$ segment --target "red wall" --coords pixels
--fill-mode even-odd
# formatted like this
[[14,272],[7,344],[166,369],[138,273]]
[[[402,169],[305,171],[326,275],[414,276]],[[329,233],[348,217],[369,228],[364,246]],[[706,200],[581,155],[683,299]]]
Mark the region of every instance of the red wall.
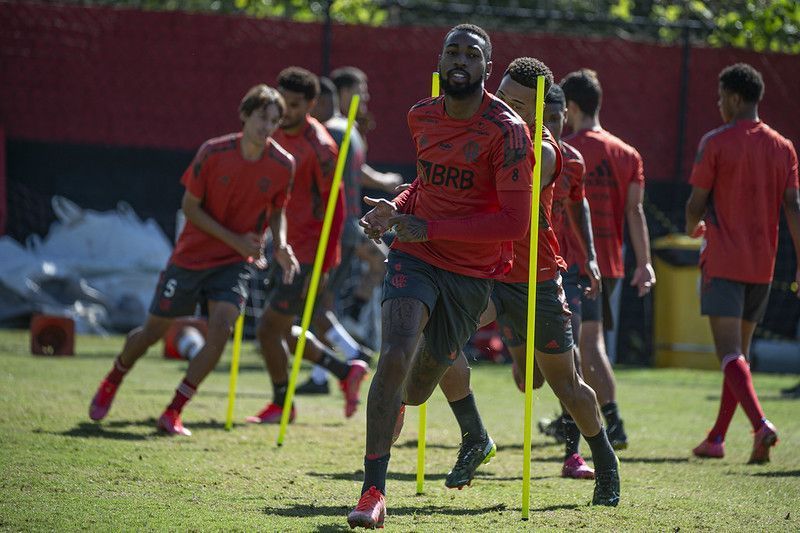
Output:
[[[318,72],[321,67],[321,25],[175,12],[144,12],[120,9],[0,3],[0,120],[9,139],[17,139],[194,150],[204,139],[239,128],[236,111],[239,99],[251,85],[264,81],[270,84],[285,65],[298,64]],[[602,124],[641,150],[649,179],[672,179],[674,168],[681,52],[679,48],[628,42],[620,39],[564,38],[493,32],[495,72],[487,85],[494,90],[507,63],[519,54],[541,57],[558,77],[585,65],[598,71],[605,91]],[[413,164],[414,155],[405,124],[405,113],[409,106],[429,93],[429,81],[446,28],[381,28],[334,26],[332,66],[353,64],[365,70],[370,77],[371,107],[379,126],[370,136],[370,160],[381,163]],[[800,56],[768,55],[725,49],[693,49],[691,59],[690,93],[686,143],[685,175],[702,133],[720,124],[716,106],[716,78],[721,67],[736,61],[749,61],[764,73],[767,90],[761,109],[762,118],[798,144],[800,140]]]

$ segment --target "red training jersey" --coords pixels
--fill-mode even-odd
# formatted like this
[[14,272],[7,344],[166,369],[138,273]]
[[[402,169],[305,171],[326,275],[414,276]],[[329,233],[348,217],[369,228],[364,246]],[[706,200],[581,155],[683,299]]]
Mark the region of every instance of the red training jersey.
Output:
[[622,252],[625,209],[629,186],[636,183],[643,187],[644,179],[642,158],[634,148],[602,128],[580,130],[565,139],[582,154],[586,167],[585,190],[590,206],[595,247],[601,276],[611,278],[624,278],[624,269]]
[[[554,192],[558,180],[563,168],[563,157],[554,138],[547,128],[543,127],[543,141],[551,145],[556,153],[556,161],[553,178],[541,191],[539,208],[540,212],[539,218],[536,283],[557,278],[560,270],[565,269],[567,265],[559,254],[559,243],[551,223]],[[529,282],[530,246],[530,229],[524,238],[514,242],[514,262],[512,271],[501,281],[509,283]]]
[[[292,194],[286,209],[287,223],[287,240],[300,264],[313,264],[322,228],[328,197],[330,193],[338,155],[338,146],[324,126],[312,117],[307,116],[303,125],[297,133],[289,134],[280,128],[273,136],[278,143],[294,156],[296,163],[296,170]],[[322,271],[326,271],[339,263],[341,250],[339,239],[344,218],[344,195],[340,184],[338,200]]]
[[[202,201],[202,209],[217,222],[231,231],[240,234],[251,232],[261,235],[267,227],[272,210],[285,208],[289,197],[294,170],[294,158],[269,138],[261,157],[258,161],[248,161],[242,157],[240,145],[242,134],[238,133],[208,140],[201,146],[192,163],[182,176],[181,181],[188,192]],[[238,252],[222,241],[208,234],[187,220],[174,249],[170,261],[179,267],[194,270],[202,270],[246,260]]]
[[[449,117],[444,108],[444,97],[428,98],[413,106],[408,114],[408,124],[417,152],[417,169],[418,185],[407,212],[426,220],[457,219],[476,215],[501,212],[497,191],[516,191],[531,195],[532,148],[527,127],[514,111],[499,99],[485,91],[480,108],[471,118],[460,120]],[[507,274],[511,267],[513,251],[511,242],[472,242],[443,240],[409,243],[395,239],[391,247],[416,257],[439,268],[471,277],[494,278]]]
[[585,165],[582,155],[572,146],[562,141],[560,145],[560,151],[564,160],[562,173],[555,186],[553,193],[552,224],[558,240],[561,255],[568,266],[577,265],[582,276],[586,274],[586,264],[587,256],[578,237],[570,223],[566,209],[568,203],[575,203],[582,204],[585,197]]
[[798,188],[798,161],[793,143],[762,122],[749,120],[738,120],[707,133],[701,140],[690,180],[691,185],[712,191],[705,219],[707,228],[700,260],[705,275],[749,283],[765,284],[772,281],[776,255],[779,218],[784,193],[787,189]]

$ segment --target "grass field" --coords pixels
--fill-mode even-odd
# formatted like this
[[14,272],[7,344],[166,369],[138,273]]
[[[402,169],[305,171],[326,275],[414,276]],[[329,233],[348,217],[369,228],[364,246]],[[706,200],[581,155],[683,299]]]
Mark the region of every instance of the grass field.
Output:
[[[87,417],[87,404],[123,339],[79,337],[76,358],[30,357],[26,332],[2,331],[0,341],[0,530],[338,531],[347,529],[345,516],[357,501],[363,464],[364,406],[351,420],[343,419],[341,395],[298,399],[298,420],[289,429],[284,447],[276,448],[277,426],[247,426],[240,421],[265,405],[269,381],[252,346],[244,348],[234,432],[224,432],[229,352],[186,409],[184,422],[195,434],[190,438],[168,438],[155,433],[155,421],[181,378],[186,363],[162,359],[155,349],[128,377],[106,422],[94,424]],[[442,482],[456,456],[459,434],[446,402],[437,390],[429,405],[426,492],[415,496],[417,409],[409,409],[405,429],[393,452],[389,475],[387,528],[397,531],[514,531],[524,529],[685,531],[689,530],[800,531],[800,402],[780,399],[777,390],[794,382],[795,377],[758,375],[754,378],[768,417],[778,426],[782,441],[768,466],[746,466],[752,441],[747,421],[739,409],[729,434],[726,459],[702,461],[690,457],[690,449],[701,439],[716,414],[720,380],[718,372],[628,369],[618,371],[619,400],[632,446],[621,453],[622,503],[615,509],[589,507],[593,483],[559,478],[562,448],[535,435],[533,445],[531,521],[520,522],[523,396],[514,388],[508,367],[482,365],[473,372],[475,393],[485,422],[499,449],[497,458],[480,469],[472,487],[459,492],[445,489]],[[553,414],[557,404],[549,390],[535,394],[534,417]]]

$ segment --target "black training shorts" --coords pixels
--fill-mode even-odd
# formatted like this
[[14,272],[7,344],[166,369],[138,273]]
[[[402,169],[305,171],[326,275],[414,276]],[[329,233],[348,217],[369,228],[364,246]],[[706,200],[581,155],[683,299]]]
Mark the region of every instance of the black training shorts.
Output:
[[592,300],[583,295],[581,303],[583,322],[592,321],[602,321],[604,330],[609,331],[614,328],[614,324],[610,301],[611,295],[620,279],[602,277],[602,293]]
[[202,270],[191,270],[179,267],[171,263],[162,271],[149,311],[153,315],[170,318],[181,316],[194,315],[197,304],[206,301],[214,301],[227,302],[237,306],[242,313],[248,297],[249,282],[252,276],[251,266],[244,262],[235,263]]
[[[535,349],[545,354],[561,354],[572,350],[574,344],[571,323],[571,314],[568,307],[560,276],[554,279],[537,283],[536,300]],[[497,311],[497,321],[500,326],[504,339],[508,346],[513,347],[525,344],[526,338],[528,283],[505,283],[497,282],[494,287],[491,297]]]
[[770,284],[753,284],[702,275],[701,282],[701,314],[707,316],[731,317],[740,318],[746,321],[758,323],[762,320],[765,314],[769,297]]
[[449,365],[455,360],[470,337],[477,329],[480,316],[487,306],[493,282],[490,280],[470,277],[441,269],[411,255],[392,249],[389,254],[387,262],[387,271],[383,285],[382,302],[397,298],[413,298],[425,304],[429,313],[429,319],[424,329],[424,339],[428,353],[438,362]]

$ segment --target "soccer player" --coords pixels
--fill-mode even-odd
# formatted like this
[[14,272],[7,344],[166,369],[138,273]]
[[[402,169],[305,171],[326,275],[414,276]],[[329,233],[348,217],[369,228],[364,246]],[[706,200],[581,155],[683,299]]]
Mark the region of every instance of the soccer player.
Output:
[[284,273],[284,280],[290,283],[300,269],[291,247],[287,244],[285,211],[295,168],[295,160],[271,137],[286,111],[285,101],[276,90],[264,85],[257,85],[246,93],[239,106],[242,132],[205,141],[181,180],[186,189],[182,202],[182,208],[187,220],[166,269],[162,272],[145,324],[131,331],[110,372],[101,383],[89,409],[89,416],[98,422],[106,416],[123,378],[148,348],[162,338],[175,317],[193,314],[198,303],[207,301],[209,313],[207,339],[202,349],[190,362],[184,379],[175,392],[174,398],[158,420],[158,427],[171,435],[192,435],[182,424],[181,412],[200,384],[217,364],[235,322],[245,305],[250,277],[248,259],[260,259],[265,229],[270,228],[274,244],[274,257]]
[[590,206],[593,233],[599,267],[603,283],[601,298],[592,299],[585,297],[582,302],[582,329],[580,339],[580,352],[584,377],[596,393],[607,427],[608,435],[615,449],[627,448],[627,438],[616,401],[616,387],[614,375],[605,348],[603,329],[613,329],[609,299],[616,283],[625,276],[622,256],[623,224],[627,221],[637,266],[630,284],[638,289],[639,297],[648,294],[655,283],[655,275],[651,264],[647,223],[643,211],[644,177],[642,159],[635,149],[601,127],[599,118],[602,96],[602,88],[595,72],[587,68],[567,74],[560,84],[567,102],[567,124],[574,132],[565,140],[582,154],[586,168],[585,192]]
[[[719,76],[719,109],[724,125],[706,134],[700,142],[690,180],[693,188],[686,206],[686,232],[694,236],[705,235],[700,261],[701,273],[701,313],[708,316],[724,378],[717,421],[705,440],[692,451],[697,457],[724,457],[724,439],[737,405],[741,405],[754,429],[754,443],[749,463],[767,463],[770,458],[770,449],[778,440],[775,426],[766,419],[754,389],[747,359],[755,327],[765,314],[775,264],[780,210],[783,206],[796,253],[800,259],[800,201],[798,197],[798,159],[792,143],[760,120],[757,107],[763,95],[764,85],[761,74],[748,64],[738,63],[723,69]],[[800,281],[800,269],[795,280]]]
[[[616,506],[619,500],[619,481],[616,457],[601,422],[594,393],[578,374],[573,356],[573,342],[570,315],[561,282],[560,271],[566,269],[566,264],[559,255],[558,239],[550,222],[554,190],[563,162],[559,146],[548,130],[543,129],[542,164],[537,271],[535,339],[536,361],[539,370],[558,398],[574,416],[575,422],[591,446],[597,470],[593,504]],[[520,373],[524,391],[528,285],[530,238],[529,234],[514,242],[514,266],[509,276],[495,282],[488,306],[481,319],[481,325],[497,319],[509,350]],[[469,369],[463,356],[445,375],[441,385],[465,437],[455,465],[446,478],[445,485],[451,488],[460,488],[470,483],[477,467],[488,459],[494,451],[474,440],[470,443],[470,435],[481,435],[493,445],[483,426],[469,388]],[[535,117],[536,78],[545,77],[545,91],[553,82],[552,72],[545,64],[535,58],[521,57],[511,62],[504,74],[496,95],[514,109],[530,128],[536,128]],[[565,457],[564,476],[595,478],[594,473],[574,450],[575,457]]]
[[[294,250],[300,265],[300,271],[289,284],[284,281],[278,268],[272,282],[276,287],[261,317],[257,330],[260,349],[273,385],[273,399],[259,414],[246,418],[251,423],[278,423],[282,415],[288,383],[288,366],[289,352],[296,340],[291,328],[297,318],[302,313],[333,179],[338,152],[337,145],[323,125],[309,115],[319,94],[319,82],[317,76],[302,67],[288,67],[279,73],[277,87],[286,102],[287,111],[274,138],[295,157],[297,167],[292,196],[287,207],[288,226],[287,239]],[[331,350],[309,333],[312,342],[307,344],[303,357],[321,366],[336,376],[345,395],[345,416],[349,418],[355,413],[359,400],[359,388],[367,373],[367,364],[359,359],[340,361]],[[339,235],[342,227],[344,199],[340,193],[323,266],[324,273],[339,261]],[[328,317],[318,311],[313,318],[316,331],[328,331],[330,324]],[[290,421],[296,417],[296,409],[291,405]]]
[[348,517],[350,527],[381,527],[385,518],[385,484],[394,427],[402,404],[418,405],[425,402],[477,326],[480,315],[487,305],[493,279],[507,273],[511,265],[512,242],[524,236],[529,226],[532,146],[526,125],[506,105],[484,90],[484,82],[491,71],[491,42],[484,29],[466,23],[452,28],[445,37],[438,67],[444,96],[425,99],[413,106],[408,115],[409,128],[417,151],[418,179],[393,201],[365,199],[374,208],[361,219],[368,237],[377,239],[392,226],[398,235],[390,251],[384,284],[381,354],[368,397],[365,471],[360,500]]

